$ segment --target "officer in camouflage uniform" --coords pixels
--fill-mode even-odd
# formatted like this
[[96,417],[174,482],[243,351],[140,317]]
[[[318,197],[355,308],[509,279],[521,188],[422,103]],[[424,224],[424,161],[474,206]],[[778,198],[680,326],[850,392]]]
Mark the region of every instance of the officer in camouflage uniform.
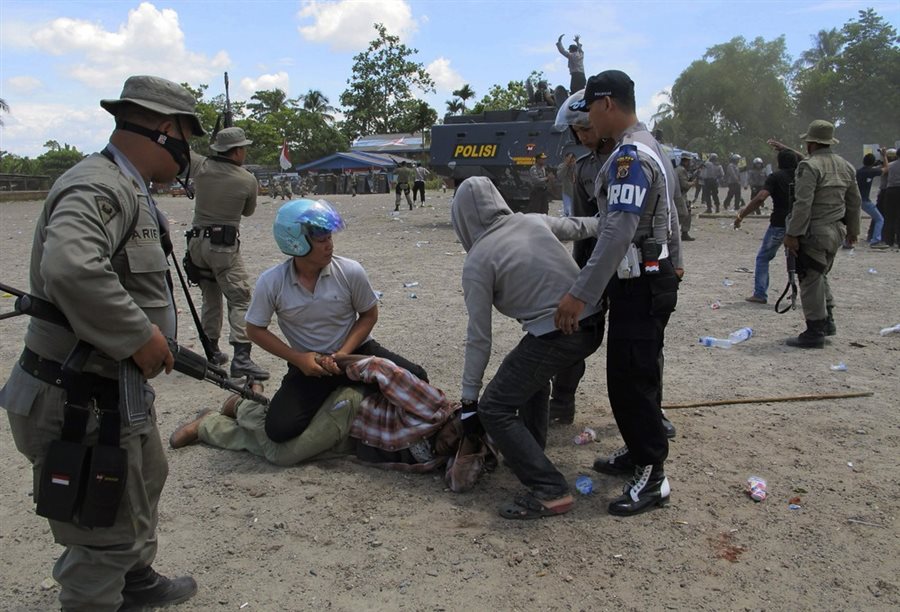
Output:
[[283,197],[283,192],[279,180],[275,177],[270,178],[270,197],[274,200],[278,197]]
[[[62,386],[61,364],[79,339],[95,347],[71,389],[83,390],[88,385],[91,398],[112,411],[90,414],[82,444],[93,447],[98,441],[99,422],[118,412],[117,360],[133,359],[147,379],[172,369],[174,361],[165,338],[176,334],[175,310],[166,279],[167,261],[160,239],[161,228],[146,183],[168,184],[190,165],[189,136],[205,134],[195,113],[195,96],[177,84],[157,77],[135,76],[126,80],[120,99],[101,101],[101,106],[116,117],[116,128],[102,154],[90,155],[55,181],[37,221],[30,268],[31,292],[55,305],[68,318],[74,334],[57,325],[31,318],[25,336],[25,349],[0,395],[0,403],[7,411],[15,446],[33,464],[35,499],[40,499],[41,473],[51,442],[60,440],[67,392]],[[145,383],[143,401],[149,417],[142,423],[119,427],[119,445],[127,454],[125,490],[112,527],[82,527],[79,513],[69,522],[49,520],[54,540],[66,548],[53,567],[53,577],[61,586],[59,597],[62,610],[97,611],[134,610],[183,602],[195,594],[197,585],[191,577],[169,579],[156,573],[151,565],[156,555],[157,506],[168,470],[157,427],[152,388]]]
[[679,164],[675,171],[679,187],[678,193],[676,197],[676,204],[681,230],[681,241],[694,241],[695,239],[688,234],[692,223],[692,212],[690,202],[688,202],[688,193],[690,189],[694,184],[690,177],[690,171],[691,159],[686,156],[682,156]]
[[854,245],[859,234],[861,199],[854,166],[830,150],[830,146],[839,142],[834,136],[834,126],[825,120],[815,120],[801,137],[806,143],[809,157],[800,162],[795,173],[795,199],[787,224],[784,245],[796,256],[802,306],[808,328],[797,337],[786,340],[789,346],[804,348],[824,348],[826,336],[835,335],[836,331],[833,315],[833,298],[827,275],[833,264],[837,252],[846,237],[848,244]]
[[[626,446],[594,463],[594,468],[605,473],[633,475],[620,496],[609,503],[609,513],[627,517],[667,503],[671,489],[663,467],[669,447],[661,411],[662,383],[662,356],[665,328],[677,302],[677,287],[683,270],[679,227],[673,198],[677,188],[675,172],[661,148],[635,114],[634,83],[623,71],[609,70],[589,78],[583,99],[569,108],[589,113],[591,125],[598,137],[614,139],[618,145],[600,171],[595,192],[601,221],[596,245],[589,261],[560,303],[555,316],[555,324],[565,335],[577,331],[579,318],[586,306],[598,304],[605,294],[609,301],[609,324],[607,358],[607,384],[611,408]],[[619,273],[628,253],[633,253],[634,264]]]
[[208,158],[196,154],[192,155],[192,174],[195,178],[196,201],[192,229],[188,234],[188,251],[194,264],[205,272],[206,279],[199,282],[203,296],[201,323],[204,331],[214,346],[213,362],[220,365],[227,361],[227,356],[219,350],[218,342],[222,326],[223,296],[227,302],[230,331],[229,342],[234,348],[234,358],[231,365],[231,377],[247,376],[259,380],[268,380],[269,374],[250,359],[251,344],[247,338],[244,318],[250,302],[251,289],[240,251],[239,230],[242,216],[248,217],[254,214],[257,202],[258,180],[242,166],[246,159],[246,146],[252,143],[241,128],[231,127],[219,131],[210,147],[217,154]]

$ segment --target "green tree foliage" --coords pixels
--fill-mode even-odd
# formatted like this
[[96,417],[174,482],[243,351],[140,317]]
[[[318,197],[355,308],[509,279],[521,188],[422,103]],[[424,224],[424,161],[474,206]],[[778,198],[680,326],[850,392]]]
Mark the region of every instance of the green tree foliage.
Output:
[[301,96],[303,109],[321,115],[323,119],[330,123],[334,121],[334,113],[336,109],[330,105],[330,101],[320,90],[310,89],[307,93]]
[[497,84],[490,87],[487,94],[472,106],[472,113],[480,113],[485,111],[498,110],[524,109],[529,106],[529,99],[524,81],[509,81],[505,87]]
[[434,92],[434,83],[422,65],[409,59],[419,51],[400,43],[399,37],[388,34],[384,25],[379,23],[374,25],[378,35],[369,45],[367,50],[354,56],[352,76],[347,82],[349,87],[340,95],[340,103],[345,109],[344,133],[351,138],[366,134],[400,132],[399,124],[408,120],[407,116],[414,108],[414,90],[424,93]]
[[790,68],[783,36],[768,42],[759,37],[748,43],[743,37],[735,37],[731,41],[709,48],[702,59],[694,61],[676,80],[671,91],[672,113],[669,128],[677,128],[679,139],[678,145],[690,150],[723,154],[739,152],[747,157],[768,154],[771,150],[764,144],[767,138],[784,133],[791,116],[791,104],[787,84]]
[[434,125],[437,120],[437,111],[424,101],[420,100],[414,100],[407,103],[402,117],[397,124],[398,131],[405,133],[410,133],[421,132],[423,148],[425,146],[428,134],[430,134],[430,128]]
[[462,112],[465,113],[466,109],[466,104],[467,100],[475,97],[475,92],[468,83],[459,89],[452,92],[452,95],[459,99],[462,105]]
[[50,176],[51,180],[55,180],[65,172],[84,158],[84,154],[68,144],[61,146],[55,141],[49,141],[44,146],[49,150],[36,158],[38,169],[38,174],[42,174]]

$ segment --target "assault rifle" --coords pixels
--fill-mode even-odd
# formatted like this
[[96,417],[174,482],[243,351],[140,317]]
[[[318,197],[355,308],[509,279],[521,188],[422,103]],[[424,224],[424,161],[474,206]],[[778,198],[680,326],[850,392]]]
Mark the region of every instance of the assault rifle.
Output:
[[[174,339],[168,339],[169,348],[175,358],[174,369],[179,372],[194,379],[207,381],[221,388],[239,395],[244,398],[264,405],[268,405],[268,398],[251,390],[249,379],[244,385],[236,384],[229,378],[225,370],[211,363],[202,356],[180,345]],[[143,408],[142,399],[144,378],[140,369],[130,357],[118,362],[118,374],[121,415],[125,424],[136,424],[146,420],[147,414]],[[70,324],[63,313],[51,302],[6,285],[0,282],[0,289],[17,297],[12,312],[0,314],[0,320],[22,315],[28,315],[60,326],[72,332]],[[96,348],[80,339],[63,364],[63,370],[79,373],[90,354]]]
[[224,114],[218,114],[215,126],[210,138],[211,141],[214,141],[218,132],[223,128],[228,128],[233,127],[233,113],[231,107],[229,89],[229,80],[228,73],[224,72],[225,98],[225,103]]
[[[788,311],[796,309],[796,303],[798,292],[798,286],[796,280],[796,256],[785,248],[786,261],[786,265],[788,276],[788,282],[783,292],[776,302],[775,307],[775,311],[779,314],[787,313]],[[787,302],[783,308],[781,304],[790,291],[790,296]]]

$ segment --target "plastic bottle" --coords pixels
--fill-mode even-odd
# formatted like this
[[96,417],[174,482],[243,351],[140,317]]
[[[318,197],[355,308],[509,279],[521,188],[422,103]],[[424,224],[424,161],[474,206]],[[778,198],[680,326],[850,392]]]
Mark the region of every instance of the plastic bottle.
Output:
[[755,501],[760,502],[766,499],[767,495],[767,484],[765,480],[758,476],[750,476],[747,480],[747,494]]
[[576,478],[575,485],[576,489],[583,495],[588,495],[592,493],[593,487],[593,482],[591,478],[585,475],[580,475]]
[[893,326],[882,329],[879,331],[880,336],[886,336],[890,334],[896,333],[900,333],[900,324],[898,324]]
[[710,336],[701,337],[698,343],[705,347],[730,348],[734,345],[742,342],[753,336],[752,328],[744,327],[731,333],[727,339],[720,339]]

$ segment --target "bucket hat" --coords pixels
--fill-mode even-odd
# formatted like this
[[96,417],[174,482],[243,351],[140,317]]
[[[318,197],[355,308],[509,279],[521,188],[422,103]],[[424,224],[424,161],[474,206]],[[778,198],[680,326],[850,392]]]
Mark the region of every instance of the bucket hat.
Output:
[[814,142],[826,145],[831,145],[838,144],[839,140],[834,137],[834,125],[828,121],[822,120],[813,120],[810,124],[806,133],[799,137],[806,142]]
[[253,141],[246,138],[244,130],[238,127],[232,127],[223,129],[217,133],[215,140],[209,147],[216,152],[224,152],[236,147],[242,147],[252,144]]
[[205,132],[195,112],[196,106],[196,98],[183,87],[169,80],[153,76],[140,75],[130,77],[126,80],[119,99],[105,99],[100,101],[100,106],[115,116],[124,104],[133,104],[166,116],[173,115],[182,115],[190,118],[193,136],[203,136]]

